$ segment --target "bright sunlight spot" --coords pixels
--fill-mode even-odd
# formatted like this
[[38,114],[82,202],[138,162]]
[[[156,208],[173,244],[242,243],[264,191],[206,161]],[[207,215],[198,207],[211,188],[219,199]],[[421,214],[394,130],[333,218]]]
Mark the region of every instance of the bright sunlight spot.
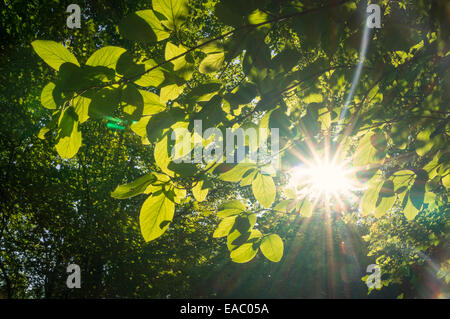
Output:
[[333,163],[332,161],[320,161],[307,165],[297,166],[290,171],[290,182],[288,186],[295,188],[298,192],[303,193],[316,198],[322,196],[329,197],[349,194],[356,189],[356,183],[353,175],[353,171],[345,166],[344,164]]

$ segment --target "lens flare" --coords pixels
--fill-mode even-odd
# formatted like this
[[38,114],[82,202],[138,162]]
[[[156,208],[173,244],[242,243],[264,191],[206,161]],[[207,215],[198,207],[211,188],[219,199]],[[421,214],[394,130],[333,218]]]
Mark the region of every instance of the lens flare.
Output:
[[358,187],[353,169],[346,167],[345,163],[337,163],[333,161],[320,160],[315,162],[295,167],[289,172],[290,180],[288,187],[293,188],[299,193],[306,195],[312,198],[319,199],[323,198],[329,201],[329,199],[334,197],[338,202],[342,202],[344,200],[351,200],[356,196],[352,193],[359,188]]

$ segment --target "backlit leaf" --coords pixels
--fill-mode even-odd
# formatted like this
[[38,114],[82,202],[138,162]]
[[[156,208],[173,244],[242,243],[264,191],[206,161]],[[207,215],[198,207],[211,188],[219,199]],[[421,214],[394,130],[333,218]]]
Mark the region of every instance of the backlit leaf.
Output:
[[167,229],[173,218],[175,206],[173,202],[167,197],[165,193],[161,191],[149,196],[142,206],[141,209],[139,218],[141,231],[145,241],[149,242],[161,236]]
[[60,66],[65,63],[71,63],[80,66],[75,56],[65,47],[60,43],[54,41],[44,40],[37,40],[32,42],[32,46],[35,52],[50,66],[56,70],[59,70]]
[[270,235],[263,237],[260,248],[262,253],[263,253],[266,258],[273,262],[278,262],[282,259],[284,247],[283,242],[280,237],[276,234],[270,234]]
[[258,201],[263,207],[267,208],[271,207],[271,206],[275,199],[276,193],[276,188],[272,177],[259,173],[255,178],[252,183],[252,190],[255,197]]
[[123,199],[133,197],[143,193],[150,184],[156,180],[156,177],[151,173],[145,175],[140,177],[133,182],[117,186],[115,190],[111,194],[112,198]]

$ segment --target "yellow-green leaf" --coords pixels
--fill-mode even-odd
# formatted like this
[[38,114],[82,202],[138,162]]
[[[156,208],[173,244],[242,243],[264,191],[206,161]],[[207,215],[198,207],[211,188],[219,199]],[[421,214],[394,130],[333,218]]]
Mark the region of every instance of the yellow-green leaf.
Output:
[[81,124],[88,120],[89,116],[89,106],[92,100],[88,98],[83,96],[78,96],[73,99],[73,101],[74,109],[78,116],[78,120]]
[[143,115],[150,115],[158,113],[164,110],[165,109],[165,105],[160,102],[160,100],[159,96],[151,92],[146,91],[142,90],[139,90],[139,92],[142,96],[144,104]]
[[32,42],[32,46],[35,52],[50,66],[56,70],[59,70],[60,66],[65,63],[72,63],[78,66],[80,66],[75,56],[65,47],[60,43],[54,41],[44,40],[37,40]]
[[230,256],[233,262],[240,263],[245,263],[253,259],[257,253],[258,250],[254,248],[254,244],[252,243],[246,243],[231,251]]
[[136,196],[145,192],[147,188],[150,184],[156,180],[156,177],[151,173],[145,175],[140,177],[133,182],[117,186],[115,190],[111,194],[112,198],[124,199]]
[[138,121],[134,123],[130,126],[131,130],[141,137],[145,137],[147,134],[147,130],[146,128],[150,118],[148,115],[147,117],[143,117]]
[[56,86],[53,82],[49,82],[43,89],[41,93],[41,103],[45,108],[50,109],[56,109],[57,105],[54,99],[53,93]]
[[413,220],[418,213],[419,211],[413,204],[408,195],[407,203],[405,207],[403,212],[407,220]]
[[59,155],[63,158],[68,159],[73,157],[78,151],[82,144],[82,140],[81,131],[78,130],[78,122],[74,120],[72,130],[70,136],[65,136],[60,138],[57,145],[56,144],[56,149]]
[[282,259],[284,247],[283,242],[280,237],[276,234],[271,234],[267,236],[266,236],[262,239],[260,248],[262,253],[263,253],[266,258],[273,262],[278,262]]
[[171,159],[168,150],[168,138],[167,133],[160,141],[155,144],[154,153],[154,157],[156,165],[158,165],[162,171],[170,175],[171,176],[173,176],[173,172],[169,169],[168,170],[168,166],[171,161]]
[[183,92],[184,86],[179,86],[176,84],[171,84],[161,88],[160,95],[160,101],[162,104],[166,104],[169,100],[174,100]]
[[271,207],[271,206],[275,199],[276,193],[276,188],[272,177],[259,173],[255,178],[252,183],[252,190],[255,197],[258,201],[263,207],[267,208]]
[[201,180],[192,188],[192,192],[194,196],[197,201],[201,202],[205,200],[209,190],[208,188],[204,188],[204,182],[205,181]]
[[122,54],[127,51],[123,48],[114,46],[106,46],[94,52],[89,58],[86,62],[86,65],[93,66],[102,66],[110,68],[115,70],[116,68],[117,62]]
[[213,234],[213,236],[214,238],[218,238],[223,237],[228,235],[232,228],[235,222],[236,216],[232,216],[224,218],[222,221],[221,221],[216,229]]
[[367,133],[359,142],[355,153],[354,162],[355,167],[363,167],[369,164],[377,163],[379,161],[385,156],[384,148],[386,147],[386,138],[383,139],[384,135],[381,133],[377,134],[373,133]]
[[167,42],[165,50],[165,57],[166,61],[176,57],[177,56],[182,55],[182,56],[175,59],[170,62],[174,65],[174,71],[180,70],[181,69],[186,66],[187,62],[184,55],[181,54],[183,54],[187,51],[182,45],[178,46],[175,45],[170,42]]
[[251,169],[255,169],[256,165],[252,163],[239,163],[231,169],[225,172],[220,174],[219,177],[221,180],[229,182],[237,182],[241,180],[246,172]]
[[215,72],[220,69],[223,63],[225,56],[223,52],[219,52],[221,53],[216,53],[208,54],[202,61],[199,66],[199,71],[204,74]]
[[301,203],[299,209],[300,215],[302,215],[304,217],[311,217],[312,215],[312,205],[310,201],[306,197]]
[[177,29],[183,23],[186,18],[188,14],[188,0],[153,0],[152,5],[154,10],[164,15],[168,19],[163,21],[162,20],[163,25],[172,30]]
[[175,205],[162,191],[149,196],[141,207],[140,216],[140,226],[144,239],[148,242],[161,236],[167,229],[173,218]]
[[217,214],[219,218],[222,218],[238,214],[245,211],[246,208],[245,205],[238,200],[232,200],[224,203],[219,206]]
[[125,17],[119,24],[119,31],[121,35],[130,40],[137,41],[144,43],[148,43],[152,42],[161,41],[169,37],[170,33],[163,26],[160,21],[152,10],[148,9],[149,10],[141,10],[131,14]]

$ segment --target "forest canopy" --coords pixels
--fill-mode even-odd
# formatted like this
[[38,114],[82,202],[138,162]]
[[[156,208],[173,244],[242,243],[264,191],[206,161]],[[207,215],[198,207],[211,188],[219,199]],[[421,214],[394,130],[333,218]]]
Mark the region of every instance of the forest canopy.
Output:
[[[1,77],[4,84],[0,96],[2,109],[1,146],[0,294],[7,298],[126,297],[368,297],[447,297],[450,278],[448,191],[450,187],[449,108],[449,4],[445,1],[375,1],[376,7],[365,1],[265,1],[205,0],[81,1],[81,28],[66,28],[67,6],[49,0],[6,2],[2,5]],[[82,289],[70,290],[65,285],[66,267],[74,262],[82,268]],[[379,267],[382,277],[378,286],[367,285],[369,264]]]

